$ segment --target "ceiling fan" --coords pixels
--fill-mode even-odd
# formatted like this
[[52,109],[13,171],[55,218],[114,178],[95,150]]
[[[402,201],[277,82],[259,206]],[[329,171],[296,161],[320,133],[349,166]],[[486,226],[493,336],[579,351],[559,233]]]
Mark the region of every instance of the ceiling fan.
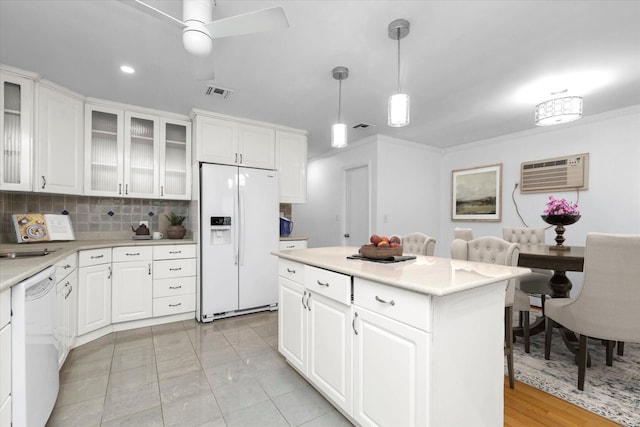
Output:
[[249,34],[279,29],[285,29],[289,27],[288,19],[282,7],[272,7],[212,21],[212,11],[216,0],[183,0],[183,20],[176,18],[142,0],[134,0],[139,4],[148,8],[174,21],[183,27],[183,45],[190,54],[200,57],[207,57],[211,51],[213,39]]

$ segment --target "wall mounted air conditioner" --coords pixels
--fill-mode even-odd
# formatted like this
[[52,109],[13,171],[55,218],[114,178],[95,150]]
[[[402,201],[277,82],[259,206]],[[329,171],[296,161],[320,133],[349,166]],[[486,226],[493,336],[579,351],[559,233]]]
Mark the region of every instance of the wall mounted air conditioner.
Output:
[[521,163],[520,193],[526,193],[547,192],[551,190],[584,190],[588,189],[588,169],[589,153],[583,153],[569,156],[540,160]]

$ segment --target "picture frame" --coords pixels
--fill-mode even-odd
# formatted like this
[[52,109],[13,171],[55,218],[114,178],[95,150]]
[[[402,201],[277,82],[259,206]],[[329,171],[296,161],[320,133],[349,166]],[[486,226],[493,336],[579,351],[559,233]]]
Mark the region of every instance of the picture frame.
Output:
[[452,194],[451,221],[473,221],[500,222],[502,214],[502,163],[494,164],[464,169],[452,170]]

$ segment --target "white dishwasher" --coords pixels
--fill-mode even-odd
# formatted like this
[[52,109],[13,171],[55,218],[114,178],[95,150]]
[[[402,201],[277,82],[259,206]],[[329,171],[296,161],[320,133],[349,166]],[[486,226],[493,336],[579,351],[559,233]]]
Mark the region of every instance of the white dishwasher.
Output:
[[55,332],[56,322],[56,294],[55,267],[51,266],[11,288],[12,310],[12,426],[41,427],[45,425],[55,404],[59,388],[58,349]]

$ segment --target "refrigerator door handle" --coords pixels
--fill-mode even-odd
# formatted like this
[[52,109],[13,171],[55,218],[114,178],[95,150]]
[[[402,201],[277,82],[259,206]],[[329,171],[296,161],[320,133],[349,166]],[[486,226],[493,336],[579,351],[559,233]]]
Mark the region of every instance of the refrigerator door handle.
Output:
[[234,200],[234,219],[233,232],[234,234],[233,239],[234,261],[234,265],[238,266],[239,260],[239,244],[240,232],[241,226],[240,226],[239,203],[239,196],[240,184],[238,175],[236,173],[235,182],[235,186],[233,194]]
[[238,236],[237,243],[239,247],[237,251],[238,255],[238,262],[240,266],[244,265],[245,252],[244,248],[245,244],[244,239],[245,235],[244,231],[245,223],[245,206],[243,186],[239,186],[238,189],[238,213],[237,217],[238,229]]

